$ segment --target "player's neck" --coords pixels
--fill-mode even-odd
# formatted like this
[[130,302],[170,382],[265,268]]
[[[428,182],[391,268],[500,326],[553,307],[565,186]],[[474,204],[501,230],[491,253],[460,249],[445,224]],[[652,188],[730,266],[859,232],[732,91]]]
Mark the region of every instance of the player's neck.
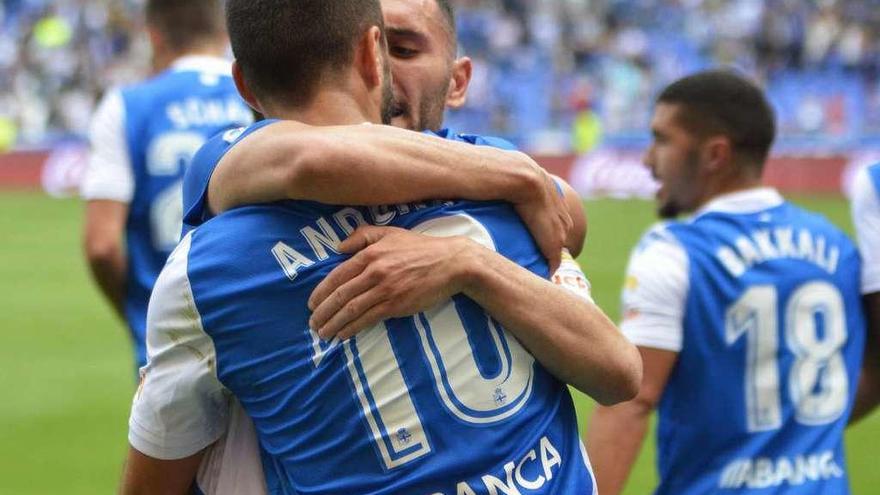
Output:
[[318,126],[343,125],[356,125],[368,122],[374,123],[376,119],[368,116],[361,102],[348,91],[332,88],[325,88],[318,91],[309,104],[298,108],[275,109],[273,117],[285,120],[295,120],[309,125]]
[[171,68],[177,60],[188,57],[201,57],[224,58],[226,53],[224,45],[208,44],[201,46],[197,46],[187,50],[179,51],[168,51],[161,53],[155,52],[153,62],[153,69],[156,74]]
[[735,193],[762,187],[763,185],[761,177],[745,174],[742,176],[729,179],[718,183],[708,188],[702,200],[696,209],[698,210],[719,197]]

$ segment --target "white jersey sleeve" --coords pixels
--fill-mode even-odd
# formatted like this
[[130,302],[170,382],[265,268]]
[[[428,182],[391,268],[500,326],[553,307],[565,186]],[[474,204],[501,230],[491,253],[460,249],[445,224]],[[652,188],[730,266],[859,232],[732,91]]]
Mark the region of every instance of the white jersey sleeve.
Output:
[[253,423],[238,401],[233,399],[230,408],[227,432],[207,452],[198,471],[197,483],[203,495],[236,495],[240,494],[257,495],[264,495],[268,492],[265,482],[257,437]]
[[863,263],[862,280],[862,294],[868,294],[880,292],[880,199],[866,168],[865,169],[858,174],[855,184],[852,202],[852,213]]
[[683,247],[661,227],[654,228],[647,233],[631,255],[622,296],[622,319],[621,330],[631,342],[638,346],[680,352],[683,344],[683,321],[686,299],[689,288],[688,259]]
[[147,340],[148,364],[141,370],[141,383],[134,399],[129,424],[129,439],[131,446],[146,455],[157,459],[172,460],[188,457],[197,453],[214,443],[225,432],[232,397],[216,376],[216,353],[212,340],[204,331],[199,314],[196,310],[187,274],[187,260],[192,235],[186,237],[172,254],[157,281],[150,302],[147,319]]
[[81,197],[86,200],[109,200],[130,203],[134,194],[135,182],[125,128],[125,107],[121,92],[115,90],[107,93],[98,108],[93,118],[89,132],[90,152],[87,166],[80,189]]

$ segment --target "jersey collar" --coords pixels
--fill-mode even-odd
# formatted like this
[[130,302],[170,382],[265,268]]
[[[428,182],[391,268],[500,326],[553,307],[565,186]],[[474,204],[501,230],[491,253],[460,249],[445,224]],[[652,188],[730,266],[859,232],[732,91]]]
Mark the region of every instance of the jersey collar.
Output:
[[755,188],[722,195],[717,197],[698,210],[695,217],[714,212],[722,213],[743,214],[749,214],[758,212],[781,205],[785,200],[776,189],[768,187]]
[[231,75],[231,62],[223,58],[217,57],[198,55],[190,55],[178,58],[173,63],[171,67],[173,71],[194,71],[218,75]]

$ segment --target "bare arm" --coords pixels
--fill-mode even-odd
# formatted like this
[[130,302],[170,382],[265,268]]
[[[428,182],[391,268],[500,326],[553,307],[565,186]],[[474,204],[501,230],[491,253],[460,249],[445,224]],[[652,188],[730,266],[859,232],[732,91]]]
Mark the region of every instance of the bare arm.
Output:
[[550,176],[525,154],[462,143],[386,126],[369,125],[328,127],[314,127],[292,121],[284,121],[260,129],[233,147],[218,165],[209,183],[208,206],[214,212],[220,213],[236,206],[290,199],[310,200],[330,204],[377,205],[440,199],[505,200],[513,203],[538,241],[542,252],[554,267],[572,224],[569,209],[557,193]]
[[599,307],[580,298],[566,290],[535,275],[498,254],[478,246],[472,253],[472,261],[465,265],[466,277],[463,293],[475,301],[507,329],[558,379],[573,386],[602,404],[612,404],[631,399],[636,395],[641,378],[642,366],[636,348],[629,342]]
[[572,226],[565,242],[565,246],[569,251],[576,259],[582,252],[586,239],[588,231],[588,221],[582,198],[572,187],[572,186],[560,178],[554,176],[554,178],[561,187],[563,192],[564,200],[572,220]]
[[537,165],[524,154],[462,143],[391,127],[377,125],[314,127],[291,121],[282,121],[259,130],[231,149],[218,165],[209,187],[209,204],[214,212],[221,212],[235,206],[289,199],[311,200],[331,204],[377,205],[438,199],[507,200],[514,202],[535,194],[540,177]]
[[642,446],[646,435],[650,416],[660,399],[678,355],[673,352],[639,347],[644,368],[644,376],[638,396],[634,400],[611,407],[598,406],[590,420],[586,435],[586,444],[600,492],[607,495],[616,495],[621,493]]
[[868,324],[864,361],[854,407],[850,420],[850,424],[855,424],[873,411],[880,402],[880,293],[873,293],[864,297],[865,306]]
[[128,213],[128,205],[117,201],[97,200],[87,202],[84,241],[84,250],[93,277],[101,291],[119,316],[124,319],[124,310],[123,305],[127,273],[127,260],[124,245],[124,231]]
[[339,248],[345,252],[359,252],[333,272],[315,289],[308,305],[315,311],[310,323],[325,340],[337,336],[343,340],[387,318],[408,316],[427,309],[456,294],[463,293],[474,300],[517,337],[530,352],[554,375],[603,403],[614,403],[632,398],[636,393],[641,374],[641,364],[636,350],[597,306],[535,275],[505,258],[466,238],[434,238],[392,228],[367,227],[359,230]]
[[133,448],[130,448],[124,471],[120,495],[186,495],[190,493],[203,457],[204,452],[183,459],[168,461],[151,458]]

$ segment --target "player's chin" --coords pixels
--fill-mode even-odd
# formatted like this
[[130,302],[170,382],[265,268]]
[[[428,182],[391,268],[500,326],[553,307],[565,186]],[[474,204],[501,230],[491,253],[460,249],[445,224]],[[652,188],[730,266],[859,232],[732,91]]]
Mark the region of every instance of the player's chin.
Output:
[[655,194],[655,200],[657,215],[663,219],[668,219],[676,217],[678,214],[679,210],[674,200],[670,198],[665,189],[661,186]]
[[659,218],[664,219],[673,219],[679,216],[681,212],[681,208],[673,201],[666,200],[661,202],[658,198],[657,207],[657,214]]

